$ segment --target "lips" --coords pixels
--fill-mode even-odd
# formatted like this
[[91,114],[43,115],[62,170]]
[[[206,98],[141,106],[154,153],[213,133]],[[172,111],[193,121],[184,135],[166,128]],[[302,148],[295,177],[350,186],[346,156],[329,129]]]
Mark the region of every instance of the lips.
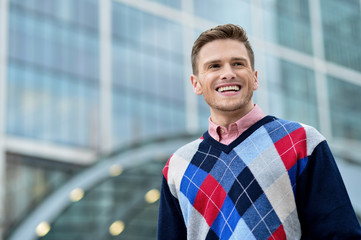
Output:
[[217,91],[221,93],[226,92],[236,92],[240,90],[240,86],[238,85],[230,85],[226,86],[221,86],[216,89]]

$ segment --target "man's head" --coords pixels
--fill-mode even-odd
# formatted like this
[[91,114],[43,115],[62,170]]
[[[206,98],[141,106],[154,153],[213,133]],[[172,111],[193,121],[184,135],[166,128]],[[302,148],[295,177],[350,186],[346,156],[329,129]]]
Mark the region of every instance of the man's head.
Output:
[[236,121],[249,112],[254,106],[252,98],[254,91],[258,89],[258,81],[257,72],[254,68],[254,61],[253,52],[243,29],[235,25],[227,24],[228,25],[219,26],[204,32],[200,36],[195,42],[192,53],[193,74],[191,76],[191,82],[193,87],[193,91],[198,95],[202,95],[210,108],[212,121],[217,124],[223,126]]
[[226,25],[221,25],[214,28],[208,30],[202,33],[195,42],[192,49],[191,58],[193,74],[198,75],[198,57],[199,53],[203,46],[210,42],[217,40],[224,39],[229,39],[236,40],[241,42],[245,45],[250,61],[252,69],[254,70],[254,54],[245,31],[242,27],[232,24],[224,24]]

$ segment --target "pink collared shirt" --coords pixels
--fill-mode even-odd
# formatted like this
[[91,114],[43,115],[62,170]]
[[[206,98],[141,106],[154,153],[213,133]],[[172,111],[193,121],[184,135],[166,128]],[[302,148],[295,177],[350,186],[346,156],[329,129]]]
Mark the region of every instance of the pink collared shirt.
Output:
[[211,118],[209,118],[209,127],[208,131],[211,137],[223,144],[228,145],[231,143],[250,127],[258,121],[262,119],[265,115],[261,109],[256,103],[254,107],[249,113],[248,113],[236,122],[229,125],[228,129],[224,127],[216,125],[216,124],[212,122]]

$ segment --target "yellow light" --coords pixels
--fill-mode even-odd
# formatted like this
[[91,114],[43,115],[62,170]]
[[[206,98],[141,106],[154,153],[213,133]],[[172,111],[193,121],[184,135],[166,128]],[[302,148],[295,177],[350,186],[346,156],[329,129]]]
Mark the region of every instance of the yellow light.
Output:
[[110,175],[115,177],[116,176],[120,176],[118,175],[122,174],[123,170],[123,167],[122,166],[118,164],[116,164],[112,165],[109,169],[109,171]]
[[43,221],[44,222],[39,223],[35,230],[37,235],[40,237],[42,237],[46,235],[50,230],[51,228],[49,224],[47,222]]
[[125,225],[123,221],[118,221],[120,220],[113,222],[109,228],[109,231],[111,235],[116,236],[120,235],[123,231],[125,227]]
[[159,200],[160,196],[160,193],[158,189],[153,189],[149,191],[145,194],[145,201],[151,204],[152,203],[154,203]]
[[84,191],[80,188],[76,188],[71,191],[69,196],[71,201],[76,202],[82,199],[84,195]]

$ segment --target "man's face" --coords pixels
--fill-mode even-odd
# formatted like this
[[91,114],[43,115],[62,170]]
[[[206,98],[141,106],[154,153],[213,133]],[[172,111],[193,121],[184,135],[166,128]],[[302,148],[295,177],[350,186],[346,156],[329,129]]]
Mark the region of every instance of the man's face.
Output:
[[253,107],[253,100],[252,102],[253,91],[258,88],[257,71],[253,71],[251,65],[247,50],[243,43],[236,40],[227,39],[223,40],[217,40],[210,42],[203,46],[198,55],[198,74],[190,76],[192,83],[194,92],[198,95],[202,95],[209,106],[211,110],[211,116],[214,117],[214,114],[234,114],[243,115],[249,112]]

